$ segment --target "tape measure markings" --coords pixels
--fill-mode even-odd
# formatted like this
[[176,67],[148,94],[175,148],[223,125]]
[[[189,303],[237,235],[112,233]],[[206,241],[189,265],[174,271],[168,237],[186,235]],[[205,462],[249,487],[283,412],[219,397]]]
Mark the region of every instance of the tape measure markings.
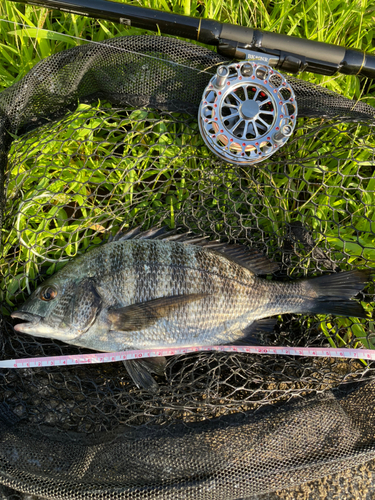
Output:
[[265,346],[223,346],[192,346],[173,348],[168,348],[124,351],[108,353],[96,353],[58,356],[31,358],[26,358],[0,361],[0,368],[24,368],[57,366],[91,364],[117,362],[127,360],[152,357],[171,356],[205,351],[233,352],[254,354],[283,355],[317,357],[329,357],[353,359],[371,360],[375,360],[375,350],[342,348],[314,348],[310,347],[302,348],[295,347]]

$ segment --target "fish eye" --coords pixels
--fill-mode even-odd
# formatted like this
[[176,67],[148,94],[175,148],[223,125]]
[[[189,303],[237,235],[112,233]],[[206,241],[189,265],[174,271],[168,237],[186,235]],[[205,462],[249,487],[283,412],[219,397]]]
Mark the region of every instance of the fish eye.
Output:
[[47,286],[43,288],[42,288],[39,294],[40,299],[47,301],[53,300],[57,295],[57,291],[55,287],[51,286]]

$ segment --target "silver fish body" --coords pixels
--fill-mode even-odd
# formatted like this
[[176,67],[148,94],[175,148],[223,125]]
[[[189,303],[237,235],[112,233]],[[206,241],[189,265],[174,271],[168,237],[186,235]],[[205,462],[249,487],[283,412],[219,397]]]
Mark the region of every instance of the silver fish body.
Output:
[[180,242],[148,239],[112,241],[75,259],[40,286],[13,316],[29,321],[16,325],[15,330],[37,336],[56,338],[75,345],[106,352],[124,350],[184,346],[226,344],[238,341],[245,337],[255,338],[259,320],[286,313],[323,312],[365,317],[362,307],[349,299],[361,290],[369,275],[369,271],[357,271],[286,283],[259,278],[252,269],[259,271],[257,254],[245,262],[219,251]]

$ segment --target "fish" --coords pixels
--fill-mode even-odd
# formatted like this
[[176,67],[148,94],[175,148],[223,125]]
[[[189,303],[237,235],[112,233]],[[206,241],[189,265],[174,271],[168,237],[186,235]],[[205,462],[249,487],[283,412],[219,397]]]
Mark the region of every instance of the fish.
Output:
[[[204,237],[169,232],[164,228],[154,228],[143,233],[137,228],[126,233],[120,233],[110,241],[74,259],[38,287],[18,310],[12,313],[13,318],[24,320],[13,327],[16,331],[35,336],[57,339],[66,343],[103,352],[131,350],[231,344],[259,344],[273,330],[278,315],[289,313],[306,314],[327,314],[363,318],[369,317],[359,302],[351,299],[362,290],[373,274],[371,269],[361,270],[357,269],[287,282],[266,278],[279,269],[279,265],[255,249],[244,245],[213,242]],[[166,358],[154,358],[123,361],[136,386],[155,393],[159,386],[152,374],[164,375]]]

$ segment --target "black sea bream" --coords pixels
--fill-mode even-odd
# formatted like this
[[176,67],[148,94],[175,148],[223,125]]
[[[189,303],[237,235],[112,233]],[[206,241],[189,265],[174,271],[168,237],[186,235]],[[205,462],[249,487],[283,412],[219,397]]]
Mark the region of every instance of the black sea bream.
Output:
[[[287,283],[268,280],[257,276],[275,271],[277,266],[262,256],[245,247],[216,244],[216,251],[203,239],[181,241],[181,235],[158,240],[151,237],[163,237],[159,229],[145,233],[128,233],[75,259],[37,288],[24,305],[11,316],[28,321],[16,325],[15,330],[36,336],[54,338],[65,342],[99,351],[111,352],[120,350],[252,342],[274,323],[263,319],[286,313],[322,313],[358,317],[367,317],[361,305],[349,299],[361,291],[372,271],[355,270]],[[155,389],[157,384],[149,372],[163,373],[165,358],[150,360],[124,362],[137,386]]]

